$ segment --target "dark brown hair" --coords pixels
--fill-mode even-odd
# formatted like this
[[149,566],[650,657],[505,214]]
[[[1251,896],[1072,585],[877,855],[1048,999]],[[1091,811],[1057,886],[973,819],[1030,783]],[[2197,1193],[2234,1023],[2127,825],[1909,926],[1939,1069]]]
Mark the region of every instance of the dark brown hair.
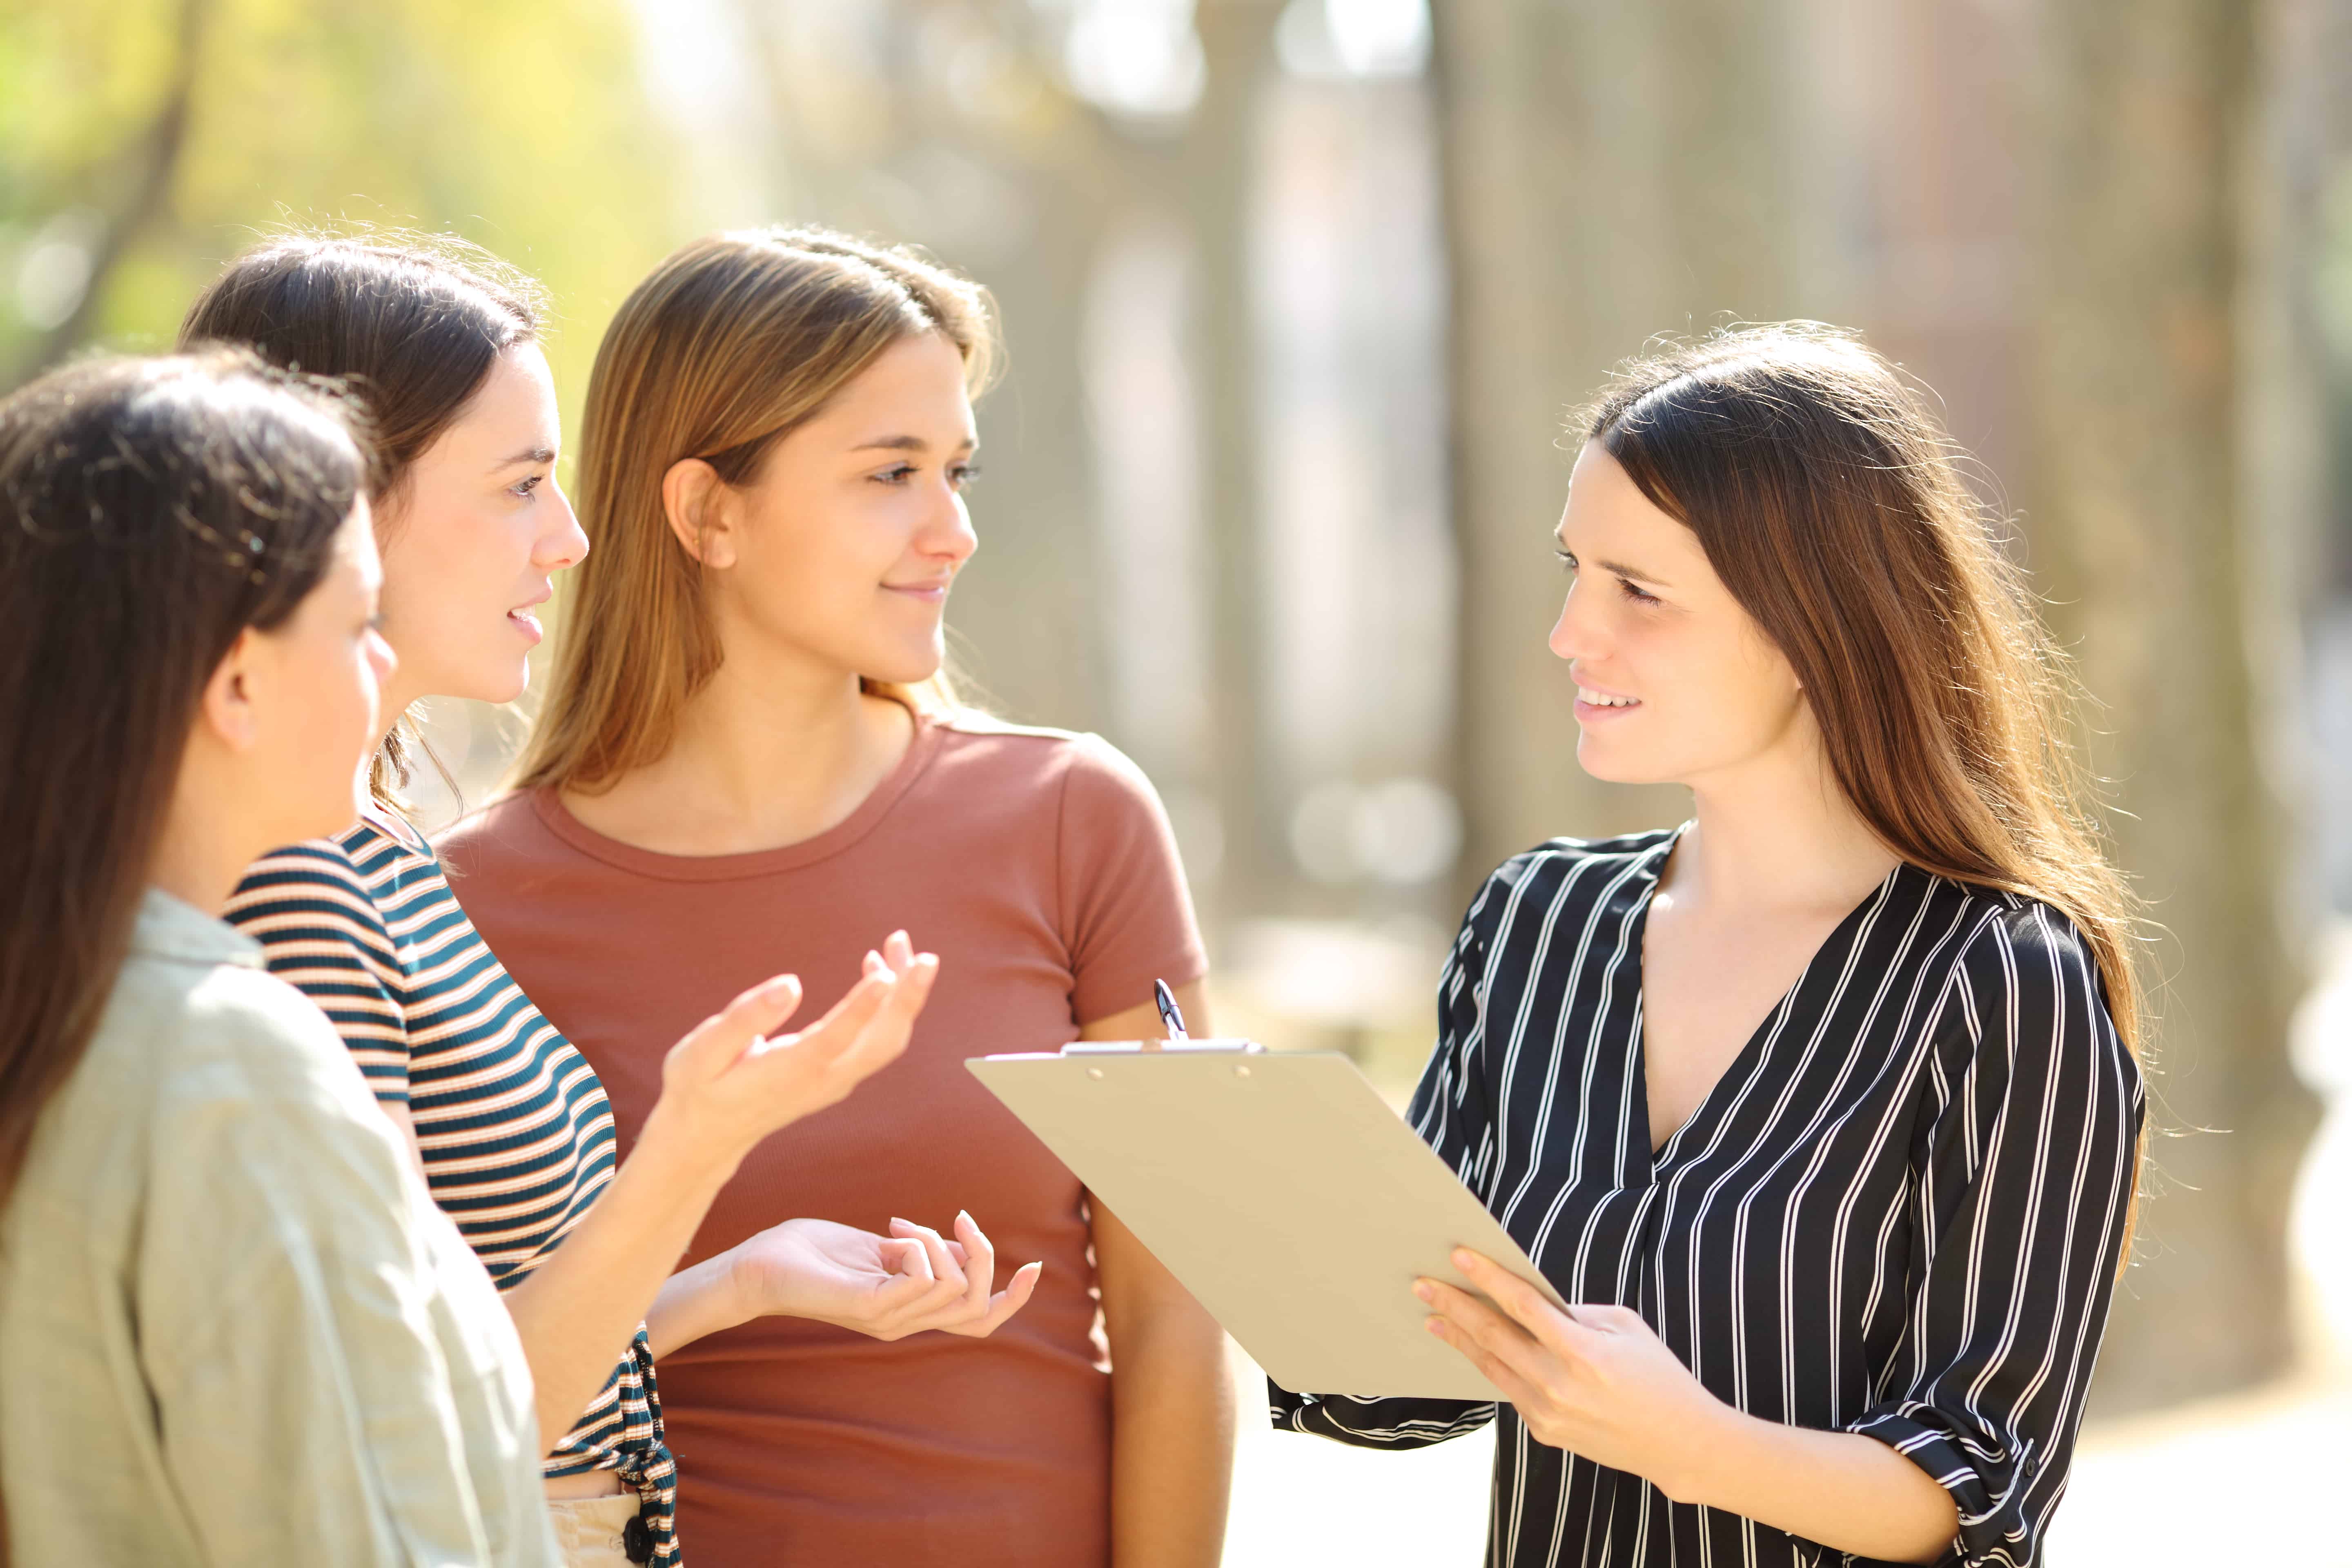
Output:
[[173,359],[89,361],[47,374],[0,403],[0,1196],[14,1184],[38,1116],[78,1063],[99,1020],[125,953],[203,688],[242,631],[281,626],[322,578],[337,535],[373,475],[353,413],[327,387],[273,370],[248,354],[220,351]]
[[[666,753],[685,703],[719,668],[722,651],[703,604],[700,569],[669,529],[660,489],[667,469],[684,458],[704,458],[729,485],[752,483],[764,456],[895,343],[930,331],[943,336],[962,357],[966,384],[975,394],[987,384],[998,351],[992,303],[984,289],[908,249],[875,247],[822,228],[776,229],[709,235],[677,250],[625,299],[604,337],[592,374],[580,442],[578,515],[593,548],[573,576],[570,614],[550,687],[517,773],[517,787],[596,789]],[[911,688],[864,683],[925,711],[958,705],[944,672]]]
[[[486,380],[499,353],[537,340],[544,312],[541,290],[533,280],[480,248],[453,237],[368,230],[352,235],[285,234],[272,237],[235,259],[196,299],[181,327],[180,345],[218,341],[248,347],[277,366],[343,381],[365,404],[379,450],[378,518],[395,524],[403,485],[412,466],[457,418]],[[391,805],[409,775],[409,754],[419,743],[404,720],[393,725],[370,773],[378,800]]]
[[1901,859],[1935,874],[2038,900],[2063,913],[2082,933],[2099,969],[2117,1032],[2137,1056],[2144,1035],[2143,994],[2134,956],[2139,906],[2105,853],[2092,792],[2071,740],[2075,689],[1990,515],[1964,482],[1960,454],[1916,388],[1853,335],[1812,322],[1734,328],[1626,364],[1583,422],[1584,435],[1612,454],[1652,502],[1694,531],[1724,585],[1790,662],[1818,724],[1838,784],[1877,837]]

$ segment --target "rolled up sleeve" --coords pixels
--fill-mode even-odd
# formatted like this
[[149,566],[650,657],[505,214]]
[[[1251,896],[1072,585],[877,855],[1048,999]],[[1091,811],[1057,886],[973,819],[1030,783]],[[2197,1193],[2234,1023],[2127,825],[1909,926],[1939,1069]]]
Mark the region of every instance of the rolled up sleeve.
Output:
[[2112,1026],[2093,960],[2074,926],[2038,904],[1995,921],[1975,940],[1947,995],[1943,1025],[1955,1086],[1927,1133],[1915,1217],[1914,1292],[1903,1342],[1884,1383],[1893,1393],[1846,1427],[1893,1446],[1953,1495],[1961,1531],[1945,1562],[1979,1568],[2033,1563],[2063,1488],[2126,1234],[2143,1111],[2140,1073]]
[[[1493,1151],[1492,1120],[1483,1078],[1483,983],[1487,943],[1484,916],[1496,886],[1491,881],[1468,911],[1444,968],[1439,989],[1439,1037],[1407,1111],[1408,1121],[1467,1185],[1484,1194]],[[1495,1419],[1496,1403],[1426,1398],[1365,1398],[1290,1392],[1268,1381],[1269,1417],[1276,1429],[1315,1434],[1354,1446],[1382,1448],[1418,1448],[1473,1432]]]

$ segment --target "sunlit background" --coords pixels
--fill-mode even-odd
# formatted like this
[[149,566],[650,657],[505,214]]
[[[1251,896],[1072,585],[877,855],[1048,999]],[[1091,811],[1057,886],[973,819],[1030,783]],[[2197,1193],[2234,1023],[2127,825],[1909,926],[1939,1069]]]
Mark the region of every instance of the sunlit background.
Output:
[[[1855,325],[1936,390],[2099,700],[2085,731],[2115,798],[2117,846],[2162,921],[2158,1168],[2053,1563],[2352,1562],[2332,1517],[2333,1459],[2352,1423],[2352,1264],[2344,1259],[2352,1145],[2329,1110],[2352,1078],[2352,0],[0,0],[0,385],[92,344],[156,349],[218,263],[274,225],[362,222],[455,230],[537,273],[559,302],[550,352],[572,423],[601,327],[633,282],[678,242],[714,227],[812,219],[924,246],[996,291],[1012,372],[982,407],[982,548],[950,609],[961,671],[1002,714],[1105,734],[1143,763],[1167,799],[1213,942],[1219,1024],[1285,1046],[1345,1049],[1401,1096],[1427,1050],[1438,956],[1483,870],[1538,839],[1675,821],[1684,803],[1580,778],[1561,672],[1543,644],[1559,587],[1545,542],[1566,485],[1565,414],[1652,334],[1799,315]],[[1367,1454],[1245,1431],[1229,1563],[1472,1564],[1484,1531],[1485,1438],[1412,1456]],[[446,703],[429,726],[467,803],[493,795],[522,716]],[[419,804],[440,821],[460,804],[428,775]]]

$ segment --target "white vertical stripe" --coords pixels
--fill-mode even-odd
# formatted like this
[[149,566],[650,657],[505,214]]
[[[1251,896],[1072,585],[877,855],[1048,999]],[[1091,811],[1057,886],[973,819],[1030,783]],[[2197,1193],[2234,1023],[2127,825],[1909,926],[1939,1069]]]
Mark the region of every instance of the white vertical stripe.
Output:
[[[1719,1396],[1825,1429],[1856,1429],[1890,1443],[1957,1493],[1969,1568],[2032,1563],[2059,1497],[2097,1350],[2132,1184],[2141,1093],[2137,1068],[2116,1038],[2080,934],[2048,908],[1899,867],[1839,928],[1690,1117],[1651,1157],[1641,1053],[1640,940],[1648,900],[1673,834],[1590,843],[1560,840],[1507,863],[1475,900],[1440,987],[1441,1037],[1415,1100],[1414,1125],[1482,1194],[1564,1294],[1634,1305]],[[1503,1568],[1559,1563],[1795,1565],[1822,1560],[1811,1544],[1722,1511],[1669,1503],[1646,1482],[1533,1442],[1507,1410],[1497,1456],[1488,1561]],[[1491,1419],[1494,1406],[1445,1401],[1324,1399],[1277,1394],[1279,1425],[1382,1447],[1441,1440]]]

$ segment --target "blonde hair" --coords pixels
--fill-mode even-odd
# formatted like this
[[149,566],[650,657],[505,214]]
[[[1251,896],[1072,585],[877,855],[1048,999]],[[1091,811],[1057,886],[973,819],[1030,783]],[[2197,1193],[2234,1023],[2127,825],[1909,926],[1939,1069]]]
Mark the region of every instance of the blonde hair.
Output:
[[[877,247],[822,228],[777,228],[713,234],[673,252],[624,302],[604,337],[592,372],[581,439],[576,509],[593,549],[572,574],[566,626],[544,703],[514,778],[514,788],[597,789],[667,752],[685,704],[719,668],[723,653],[704,603],[700,567],[670,531],[661,493],[665,474],[679,460],[702,458],[729,484],[748,483],[767,454],[896,342],[935,331],[957,347],[973,394],[986,386],[998,355],[992,303],[985,289],[905,247]],[[945,671],[909,688],[866,679],[865,688],[931,713],[960,706]]]

